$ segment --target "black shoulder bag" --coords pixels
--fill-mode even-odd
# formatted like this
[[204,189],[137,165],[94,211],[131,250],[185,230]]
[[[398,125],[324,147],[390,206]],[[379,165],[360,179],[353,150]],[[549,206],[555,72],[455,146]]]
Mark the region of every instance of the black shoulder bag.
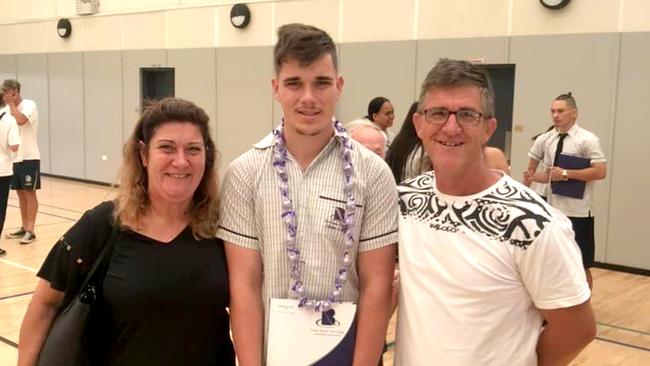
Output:
[[120,229],[114,226],[103,247],[93,264],[77,294],[72,300],[56,317],[45,340],[40,352],[37,366],[57,366],[68,365],[73,366],[90,365],[89,356],[84,338],[84,334],[91,310],[98,296],[98,290],[105,276],[108,263],[114,242]]

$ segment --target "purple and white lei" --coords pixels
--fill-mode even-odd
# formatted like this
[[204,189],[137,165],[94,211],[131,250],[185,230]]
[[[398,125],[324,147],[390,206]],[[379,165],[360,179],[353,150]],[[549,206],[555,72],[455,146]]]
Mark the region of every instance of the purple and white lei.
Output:
[[297,246],[296,238],[297,234],[296,213],[289,195],[289,182],[286,167],[288,154],[283,131],[284,121],[274,130],[274,156],[273,165],[279,179],[279,188],[282,199],[282,219],[287,230],[287,237],[285,241],[286,250],[290,265],[291,291],[294,297],[299,300],[299,307],[303,307],[317,311],[326,311],[331,309],[333,303],[342,301],[343,286],[347,281],[350,268],[352,264],[352,257],[351,253],[355,246],[353,230],[354,224],[355,200],[353,194],[353,184],[352,179],[353,173],[352,156],[352,145],[346,131],[341,125],[339,121],[334,122],[335,137],[340,141],[340,153],[344,178],[344,187],[343,191],[346,201],[344,220],[342,224],[344,232],[345,244],[340,266],[335,275],[333,286],[327,299],[309,299],[303,285],[301,269],[303,263],[301,259],[301,253]]

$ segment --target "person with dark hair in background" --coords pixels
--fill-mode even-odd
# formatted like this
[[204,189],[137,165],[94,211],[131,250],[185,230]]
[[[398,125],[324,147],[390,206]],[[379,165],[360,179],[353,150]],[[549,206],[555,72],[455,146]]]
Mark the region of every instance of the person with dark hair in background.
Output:
[[207,114],[193,103],[178,99],[166,98],[150,105],[141,116],[125,146],[118,197],[113,201],[104,202],[89,211],[57,241],[38,273],[40,279],[24,318],[20,333],[18,366],[35,366],[53,320],[77,293],[88,271],[103,246],[112,244],[105,275],[84,336],[92,365],[235,365],[235,355],[229,332],[229,316],[226,308],[229,302],[228,277],[223,242],[215,237],[218,220],[218,184],[215,157],[217,153],[211,137]]
[[400,208],[399,233],[400,285],[395,358],[395,366],[427,365],[566,365],[594,338],[596,330],[594,316],[590,303],[590,294],[569,220],[528,188],[517,182],[503,172],[488,168],[483,148],[496,129],[494,95],[488,75],[481,67],[466,61],[441,59],[428,74],[422,84],[418,108],[413,118],[416,131],[433,163],[434,170],[404,182],[398,187]]
[[394,175],[395,180],[399,183],[406,179],[412,178],[432,169],[431,162],[427,155],[424,152],[421,141],[417,135],[413,123],[413,114],[417,111],[418,101],[411,104],[400,130],[391,143],[386,156],[386,161]]
[[[272,300],[292,299],[291,305],[299,311],[327,311],[338,308],[340,302],[357,303],[355,340],[353,354],[354,365],[376,365],[379,361],[389,320],[391,288],[397,233],[397,194],[391,172],[381,158],[352,140],[334,116],[337,101],[342,92],[343,78],[338,74],[336,47],[330,35],[315,27],[296,23],[280,26],[274,52],[275,75],[271,82],[275,99],[281,104],[284,116],[277,128],[232,163],[225,174],[220,205],[221,216],[217,236],[224,239],[230,272],[232,331],[239,364],[243,366],[264,364],[264,350],[269,341],[265,329],[266,312]],[[298,344],[294,352],[302,351]]]
[[36,192],[41,187],[40,168],[40,154],[37,137],[38,119],[37,107],[34,101],[21,98],[21,84],[15,79],[5,79],[2,85],[3,100],[9,108],[9,112],[15,119],[19,126],[21,141],[18,152],[15,157],[13,169],[13,176],[10,187],[18,194],[21,217],[21,228],[16,232],[8,233],[7,237],[12,239],[17,238],[20,244],[28,244],[33,242],[37,239],[34,230],[36,217],[38,210],[38,202]]
[[[11,114],[8,106],[6,106],[0,94],[0,233],[4,226],[7,205],[11,179],[13,174],[13,158],[18,149],[20,142],[19,128],[14,117]],[[5,250],[0,247],[0,256],[6,254]]]
[[[594,227],[594,219],[591,213],[591,207],[593,192],[593,181],[605,179],[607,167],[606,159],[596,135],[580,127],[577,123],[578,111],[576,102],[571,92],[557,96],[552,102],[550,110],[554,128],[543,134],[536,139],[528,154],[530,158],[528,168],[524,176],[524,180],[546,184],[571,180],[577,180],[586,182],[582,198],[572,197],[554,193],[551,189],[547,190],[547,198],[549,203],[567,216],[571,220],[576,240],[582,252],[582,259],[590,289],[593,284],[590,269],[594,263],[595,250]],[[561,154],[580,157],[589,159],[589,166],[581,169],[566,169],[558,165],[558,160]],[[536,171],[541,161],[543,169]]]
[[388,147],[392,141],[393,134],[388,131],[389,128],[393,126],[394,118],[394,108],[391,102],[386,97],[374,97],[369,103],[367,110],[368,114],[364,117],[379,127],[384,132],[387,141],[386,146]]

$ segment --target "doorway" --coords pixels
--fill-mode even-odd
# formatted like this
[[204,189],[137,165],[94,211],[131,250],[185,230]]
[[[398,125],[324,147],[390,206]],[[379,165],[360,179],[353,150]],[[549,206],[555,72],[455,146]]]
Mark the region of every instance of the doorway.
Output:
[[175,69],[166,67],[156,67],[154,68],[140,68],[140,84],[141,88],[140,109],[142,112],[153,101],[159,100],[168,97],[175,97]]
[[513,114],[514,93],[515,71],[515,64],[487,64],[482,66],[489,72],[495,94],[495,111],[497,122],[497,127],[494,133],[488,142],[488,146],[496,147],[503,150],[509,162],[511,157],[512,118]]

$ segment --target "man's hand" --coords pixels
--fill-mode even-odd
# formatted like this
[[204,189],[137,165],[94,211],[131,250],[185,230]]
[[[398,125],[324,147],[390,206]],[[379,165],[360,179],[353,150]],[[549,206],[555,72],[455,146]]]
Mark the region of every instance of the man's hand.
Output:
[[531,172],[527,170],[528,171],[524,171],[523,176],[523,184],[528,187],[530,187],[531,183],[535,181],[533,180],[534,174],[534,172]]
[[551,181],[561,181],[563,180],[562,173],[564,169],[560,167],[555,166],[555,167],[550,168],[549,173],[551,177]]
[[10,105],[15,105],[17,92],[13,90],[7,90],[3,92],[2,96],[3,100],[7,105],[12,106]]

